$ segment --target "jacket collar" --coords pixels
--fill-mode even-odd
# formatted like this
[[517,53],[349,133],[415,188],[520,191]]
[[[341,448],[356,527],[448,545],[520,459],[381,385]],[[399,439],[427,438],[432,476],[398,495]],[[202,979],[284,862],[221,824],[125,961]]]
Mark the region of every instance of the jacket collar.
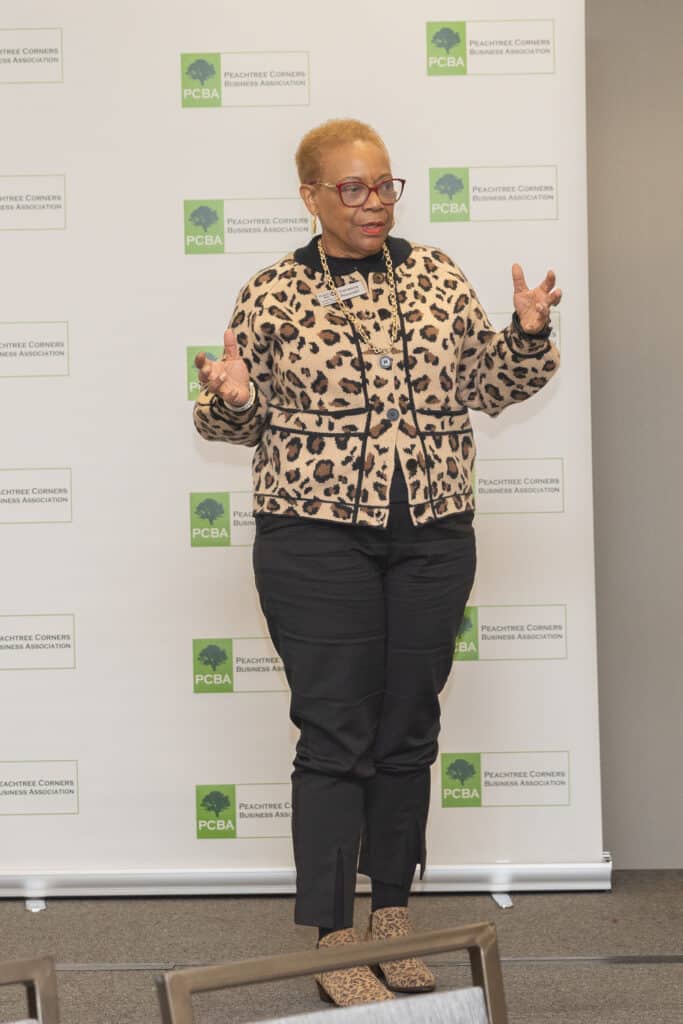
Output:
[[[344,276],[358,271],[365,276],[370,272],[385,273],[384,259],[381,251],[370,256],[358,259],[334,257],[327,257],[330,269],[334,276]],[[323,273],[317,246],[319,235],[317,235],[305,246],[296,250],[294,254],[295,261],[318,273]],[[413,246],[406,240],[390,236],[386,239],[394,267],[398,266],[407,260]]]

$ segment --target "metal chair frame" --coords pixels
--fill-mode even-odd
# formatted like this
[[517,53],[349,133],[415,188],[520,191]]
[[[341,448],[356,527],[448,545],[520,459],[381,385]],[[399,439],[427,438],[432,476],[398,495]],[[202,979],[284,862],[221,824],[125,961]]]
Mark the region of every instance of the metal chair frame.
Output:
[[0,963],[0,986],[21,984],[25,988],[29,1018],[35,1018],[40,1024],[59,1024],[59,1014],[55,965],[52,956],[34,959]]
[[316,973],[414,956],[422,956],[468,949],[473,985],[483,988],[490,1024],[508,1024],[495,924],[486,922],[451,929],[413,935],[403,938],[288,954],[170,971],[156,978],[163,1024],[193,1024],[192,995],[260,982],[266,982],[299,977]]

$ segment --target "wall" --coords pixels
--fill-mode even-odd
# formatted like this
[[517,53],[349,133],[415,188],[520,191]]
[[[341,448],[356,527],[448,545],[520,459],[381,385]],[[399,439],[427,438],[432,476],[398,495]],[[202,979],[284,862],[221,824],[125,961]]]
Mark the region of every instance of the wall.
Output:
[[681,662],[681,483],[680,388],[683,377],[683,349],[680,324],[683,134],[683,67],[679,56],[683,32],[683,8],[678,0],[646,4],[641,0],[587,0],[589,203],[593,424],[600,701],[605,845],[620,868],[670,868],[683,866],[683,819],[680,787],[683,771]]

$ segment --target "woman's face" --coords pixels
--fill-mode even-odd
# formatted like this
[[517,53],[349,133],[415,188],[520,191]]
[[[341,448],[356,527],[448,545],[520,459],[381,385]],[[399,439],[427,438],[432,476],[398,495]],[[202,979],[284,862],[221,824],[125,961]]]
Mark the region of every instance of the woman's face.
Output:
[[[380,250],[394,222],[394,207],[381,204],[376,192],[371,192],[362,206],[352,207],[343,205],[337,189],[303,184],[300,191],[308,210],[319,218],[322,226],[322,240],[327,255],[352,258],[362,258]],[[371,142],[359,140],[330,147],[323,150],[319,180],[336,185],[344,181],[356,180],[372,186],[392,176],[388,155],[384,149]]]

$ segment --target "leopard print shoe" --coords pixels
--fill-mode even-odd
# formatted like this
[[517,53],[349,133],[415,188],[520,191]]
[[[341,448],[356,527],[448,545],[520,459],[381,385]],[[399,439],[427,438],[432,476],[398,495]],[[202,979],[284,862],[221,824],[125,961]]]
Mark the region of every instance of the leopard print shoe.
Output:
[[[364,965],[346,969],[324,972],[315,976],[316,981],[321,999],[341,1007],[388,1000],[395,998],[368,966]],[[354,928],[332,931],[318,942],[318,948],[326,948],[360,942]]]
[[[436,977],[422,960],[415,958],[383,962],[378,965],[387,988],[395,992],[410,993],[432,992],[436,985]],[[410,928],[407,907],[390,907],[377,910],[371,913],[365,941],[383,940],[407,936],[410,932]]]

